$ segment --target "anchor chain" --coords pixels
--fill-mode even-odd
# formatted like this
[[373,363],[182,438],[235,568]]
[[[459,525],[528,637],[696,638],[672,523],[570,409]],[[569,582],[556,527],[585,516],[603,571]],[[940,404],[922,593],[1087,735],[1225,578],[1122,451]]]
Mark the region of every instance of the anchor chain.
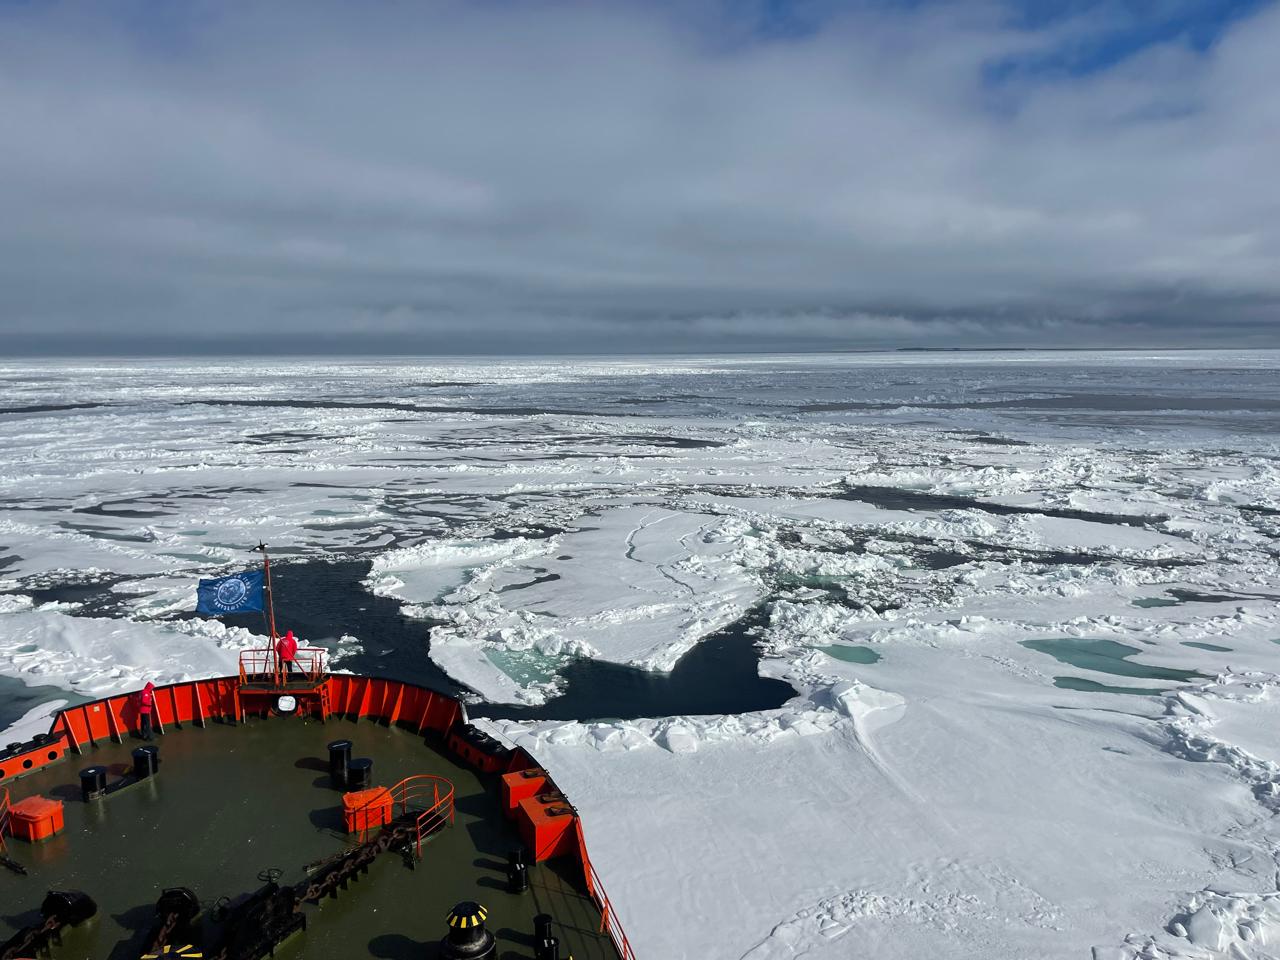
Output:
[[50,916],[39,926],[33,925],[24,929],[5,945],[0,955],[0,960],[15,960],[19,958],[36,955],[63,924],[57,916]]

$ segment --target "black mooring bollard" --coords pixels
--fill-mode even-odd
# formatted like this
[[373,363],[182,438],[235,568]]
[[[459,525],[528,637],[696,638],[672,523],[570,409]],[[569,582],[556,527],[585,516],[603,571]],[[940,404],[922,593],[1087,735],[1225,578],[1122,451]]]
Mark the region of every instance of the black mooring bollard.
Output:
[[108,767],[96,765],[82,769],[79,774],[82,798],[86,802],[99,797],[105,793],[107,781]]
[[347,790],[354,791],[369,789],[372,782],[372,776],[373,760],[369,758],[355,758],[350,761],[347,771]]
[[508,892],[515,894],[527,891],[529,887],[528,867],[522,859],[513,858],[509,864],[507,872],[507,886]]
[[343,739],[333,741],[328,744],[329,768],[331,784],[335,789],[345,790],[347,788],[348,772],[353,745],[352,741]]
[[449,933],[441,943],[441,960],[492,960],[496,955],[496,942],[494,936],[486,930],[487,909],[474,901],[464,901],[456,905],[448,916]]
[[540,942],[552,937],[553,933],[552,929],[553,919],[551,915],[543,913],[537,915],[533,918],[534,926],[534,936],[535,942]]
[[157,773],[158,767],[158,761],[159,747],[155,745],[147,745],[133,750],[131,755],[133,760],[133,776],[138,780],[143,780]]

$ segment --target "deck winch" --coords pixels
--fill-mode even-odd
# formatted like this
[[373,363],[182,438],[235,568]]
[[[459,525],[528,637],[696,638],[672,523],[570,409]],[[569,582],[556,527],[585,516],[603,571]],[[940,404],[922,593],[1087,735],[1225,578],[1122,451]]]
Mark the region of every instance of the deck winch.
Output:
[[282,887],[276,882],[277,870],[260,875],[268,877],[264,886],[241,902],[227,909],[222,946],[210,956],[210,960],[261,960],[263,956],[274,955],[275,947],[291,936],[306,929],[306,915],[299,910],[299,898],[294,887]]
[[191,940],[188,935],[193,920],[199,915],[201,908],[198,898],[191,889],[184,887],[173,887],[163,891],[155,906],[156,921],[147,936],[145,954],[159,954],[178,936],[184,941]]

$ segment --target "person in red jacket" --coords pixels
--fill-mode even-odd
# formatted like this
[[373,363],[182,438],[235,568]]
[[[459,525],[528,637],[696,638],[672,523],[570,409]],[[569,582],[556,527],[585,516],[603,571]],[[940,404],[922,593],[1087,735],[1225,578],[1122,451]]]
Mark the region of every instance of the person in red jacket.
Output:
[[142,739],[149,741],[153,739],[152,728],[152,716],[155,698],[155,688],[153,683],[148,681],[143,689],[138,695],[137,706],[140,724],[140,735]]
[[298,643],[292,631],[290,630],[276,641],[276,651],[282,667],[291,676],[296,668],[296,655],[298,647]]

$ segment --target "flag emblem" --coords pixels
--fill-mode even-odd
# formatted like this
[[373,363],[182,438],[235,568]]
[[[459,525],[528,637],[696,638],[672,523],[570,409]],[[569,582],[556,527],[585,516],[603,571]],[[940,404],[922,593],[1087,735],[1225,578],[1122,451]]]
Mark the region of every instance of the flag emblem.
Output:
[[216,595],[217,604],[229,609],[238,607],[243,601],[248,592],[248,588],[243,579],[239,577],[232,577],[225,580],[218,588]]

